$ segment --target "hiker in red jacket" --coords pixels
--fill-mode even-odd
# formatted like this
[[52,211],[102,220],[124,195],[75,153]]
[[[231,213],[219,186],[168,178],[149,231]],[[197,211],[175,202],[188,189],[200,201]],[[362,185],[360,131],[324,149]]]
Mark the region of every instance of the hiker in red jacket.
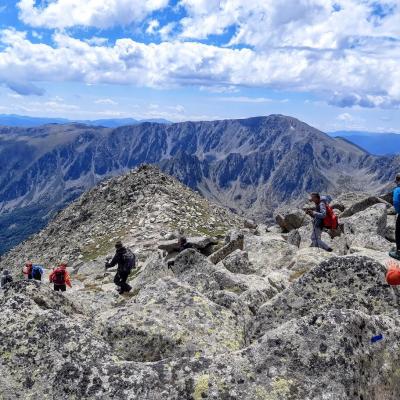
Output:
[[66,268],[67,268],[67,264],[66,263],[62,263],[61,265],[52,271],[49,277],[49,281],[54,284],[54,290],[57,291],[62,291],[62,292],[66,291],[66,286],[72,288],[70,277],[70,276]]

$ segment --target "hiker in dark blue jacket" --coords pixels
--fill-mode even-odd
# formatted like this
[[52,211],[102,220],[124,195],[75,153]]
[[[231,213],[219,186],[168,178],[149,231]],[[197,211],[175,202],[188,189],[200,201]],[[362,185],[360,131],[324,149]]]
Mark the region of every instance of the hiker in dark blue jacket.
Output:
[[400,212],[400,174],[397,174],[395,179],[396,187],[393,192],[393,204],[397,215],[396,220],[395,236],[396,240],[396,250],[391,251],[389,254],[392,257],[400,260],[400,220],[399,216]]

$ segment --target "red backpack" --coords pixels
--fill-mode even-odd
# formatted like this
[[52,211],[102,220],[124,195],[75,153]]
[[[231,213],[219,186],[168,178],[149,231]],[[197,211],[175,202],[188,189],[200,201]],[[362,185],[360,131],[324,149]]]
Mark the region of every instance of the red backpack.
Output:
[[52,280],[54,284],[59,285],[63,285],[66,283],[65,278],[65,273],[66,271],[62,269],[56,269],[54,272],[53,278]]
[[326,216],[323,220],[323,227],[326,228],[330,229],[335,230],[338,228],[338,218],[336,214],[334,212],[331,206],[327,203],[325,203],[326,209]]

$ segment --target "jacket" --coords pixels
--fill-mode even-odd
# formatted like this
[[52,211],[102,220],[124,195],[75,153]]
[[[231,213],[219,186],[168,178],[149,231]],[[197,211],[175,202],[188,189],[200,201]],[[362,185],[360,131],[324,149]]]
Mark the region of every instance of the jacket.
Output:
[[120,271],[124,269],[125,265],[124,255],[128,250],[124,247],[117,249],[115,254],[113,258],[110,263],[108,263],[106,267],[107,269],[110,268],[115,267],[113,266],[118,265],[118,271]]
[[394,189],[393,194],[393,204],[397,214],[400,214],[400,186],[398,186]]
[[65,283],[68,287],[72,288],[70,277],[70,276],[65,266],[60,266],[53,270],[49,276],[49,280],[52,284],[56,272],[60,270],[64,270],[65,272]]

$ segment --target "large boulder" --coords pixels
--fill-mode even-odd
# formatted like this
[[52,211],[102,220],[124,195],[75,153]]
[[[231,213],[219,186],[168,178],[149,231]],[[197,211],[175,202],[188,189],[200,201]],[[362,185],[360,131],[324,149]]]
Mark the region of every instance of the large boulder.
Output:
[[275,216],[276,223],[279,225],[284,232],[289,232],[292,230],[297,229],[307,223],[307,216],[303,210],[297,209],[287,209],[285,210],[280,210]]
[[233,273],[246,274],[250,274],[254,272],[254,271],[250,263],[249,256],[247,252],[238,249],[236,250],[221,261],[221,265],[231,272]]
[[235,251],[238,250],[243,250],[244,246],[244,236],[242,232],[232,232],[226,239],[226,243],[224,246],[217,250],[209,256],[209,261],[213,263],[213,264],[217,264]]
[[369,234],[376,234],[380,236],[384,237],[386,232],[387,216],[387,209],[385,204],[376,204],[358,213],[346,218],[340,218],[340,220],[344,225],[344,234],[353,234],[355,235],[364,233]]
[[164,278],[143,288],[135,299],[130,301],[124,306],[120,306],[117,310],[107,311],[97,316],[96,320],[104,338],[122,359],[133,361],[155,361],[170,357],[177,357],[201,355],[212,355],[240,349],[244,343],[243,329],[237,324],[241,324],[232,311],[213,302],[191,287],[171,278]]
[[347,256],[343,257],[334,257],[325,261],[304,275],[292,285],[269,302],[262,306],[258,314],[254,332],[256,337],[288,320],[300,318],[313,312],[331,309],[342,309],[357,310],[369,315],[384,314],[398,319],[400,313],[400,292],[398,288],[387,286],[385,279],[385,268],[374,260],[360,256]]
[[338,197],[334,198],[331,204],[332,208],[340,210],[342,212],[349,208],[354,204],[362,201],[369,196],[367,193],[357,192],[349,192],[338,196]]
[[369,196],[365,198],[356,202],[344,210],[342,214],[341,213],[341,217],[349,217],[360,212],[365,210],[370,207],[376,204],[384,204],[388,210],[389,206],[391,205],[384,200],[376,196]]

